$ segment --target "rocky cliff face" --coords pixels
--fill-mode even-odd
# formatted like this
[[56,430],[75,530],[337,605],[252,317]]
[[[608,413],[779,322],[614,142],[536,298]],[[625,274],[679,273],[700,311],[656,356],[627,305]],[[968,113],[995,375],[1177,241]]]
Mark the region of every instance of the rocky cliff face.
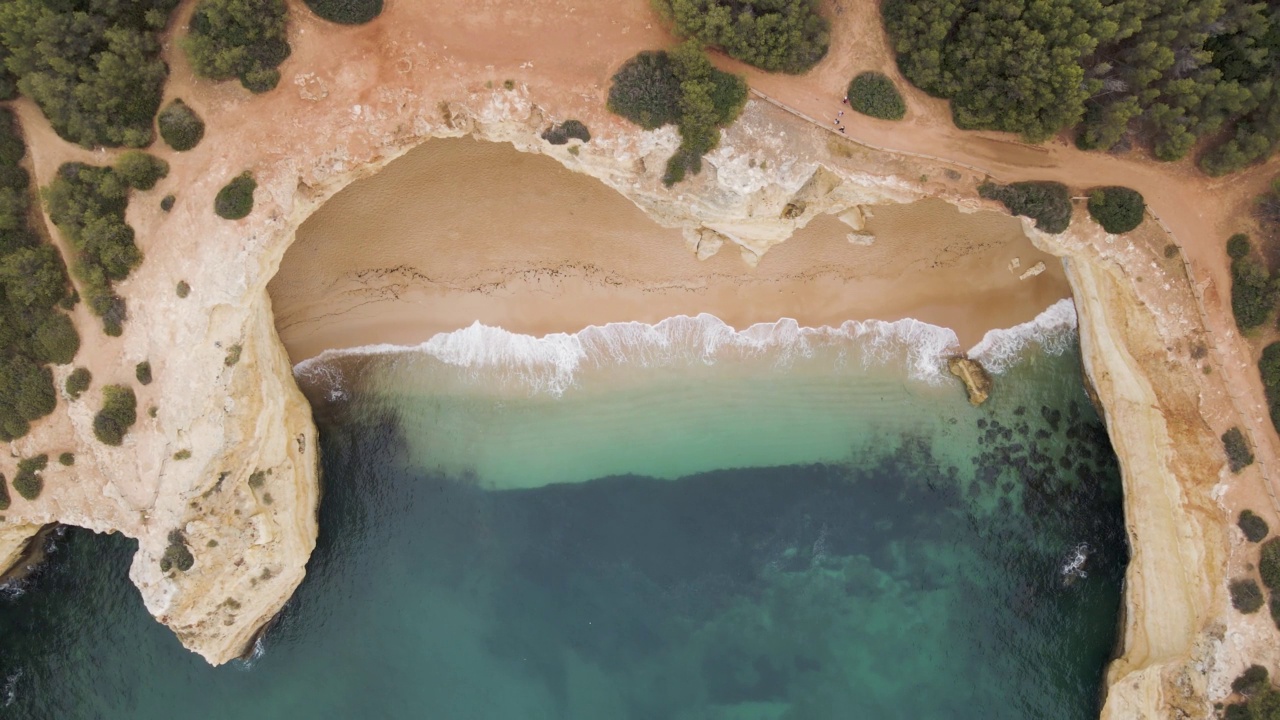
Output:
[[[470,135],[546,154],[613,187],[665,225],[683,228],[690,251],[702,256],[734,247],[750,263],[819,213],[838,213],[857,231],[863,205],[916,199],[930,192],[972,209],[979,203],[959,190],[977,180],[956,169],[899,158],[851,144],[755,101],[696,180],[668,192],[659,184],[663,163],[678,141],[673,131],[605,133],[575,153],[543,142],[538,135],[550,120],[520,92],[482,92],[447,103],[415,102],[421,113],[405,115],[403,97],[360,109],[359,142],[320,135],[296,140],[295,152],[265,152],[256,168],[259,207],[246,221],[225,224],[206,211],[223,171],[189,179],[187,210],[175,210],[173,221],[130,209],[149,260],[125,289],[135,313],[115,366],[122,372],[140,359],[150,358],[158,379],[140,405],[156,404],[157,418],[141,420],[122,449],[106,449],[91,438],[92,396],[14,447],[16,455],[31,454],[55,437],[73,444],[79,456],[75,482],[51,481],[39,501],[15,503],[0,526],[0,560],[43,523],[62,522],[136,537],[140,547],[130,572],[151,612],[213,664],[238,656],[296,589],[315,541],[319,485],[315,431],[274,329],[266,286],[300,223],[331,194],[430,137]],[[1218,567],[1224,566],[1221,513],[1209,493],[1221,465],[1210,430],[1198,420],[1195,390],[1165,347],[1185,329],[1186,317],[1160,318],[1148,301],[1135,295],[1126,266],[1100,252],[1100,238],[1075,230],[1062,238],[1036,237],[1043,248],[1067,258],[1077,293],[1086,366],[1101,399],[1123,469],[1133,561],[1129,571],[1124,654],[1109,673],[1108,717],[1154,717],[1165,708],[1203,709],[1217,617],[1225,614]],[[161,571],[160,558],[174,542],[184,544],[196,559],[190,571]],[[173,280],[188,277],[195,288],[189,300],[175,298]],[[167,252],[160,246],[160,235],[192,239]],[[904,178],[928,175],[952,180],[927,187]]]

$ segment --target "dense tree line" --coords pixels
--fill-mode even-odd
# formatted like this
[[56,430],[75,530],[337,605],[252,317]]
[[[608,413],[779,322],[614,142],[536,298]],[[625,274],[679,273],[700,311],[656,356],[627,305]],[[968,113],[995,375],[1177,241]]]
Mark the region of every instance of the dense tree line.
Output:
[[675,26],[676,33],[722,50],[730,56],[766,70],[798,74],[809,70],[826,55],[829,44],[829,23],[818,11],[817,0],[653,0],[656,9]]
[[71,270],[81,287],[90,309],[103,320],[104,332],[117,337],[122,333],[126,312],[126,302],[113,290],[113,283],[124,280],[142,260],[142,254],[134,242],[134,230],[124,219],[131,187],[125,175],[112,168],[92,166],[75,162],[61,165],[52,183],[43,192],[50,217],[76,253]]
[[1073,210],[1069,189],[1064,184],[1048,181],[1025,181],[1002,186],[988,182],[978,186],[980,197],[1000,201],[1014,215],[1030,217],[1035,220],[1036,228],[1047,233],[1058,234],[1064,232],[1069,226]]
[[182,44],[194,70],[200,75],[215,80],[227,80],[238,78],[244,87],[255,94],[273,89],[279,82],[280,74],[277,68],[291,53],[287,38],[287,8],[283,0],[201,0],[194,11],[190,23],[190,32]]
[[24,144],[9,110],[0,108],[0,441],[9,441],[27,434],[31,422],[51,413],[57,404],[52,373],[46,365],[70,363],[79,348],[79,338],[71,319],[58,308],[73,301],[62,259],[55,247],[42,241],[29,227],[29,177],[19,163],[25,153]]
[[1207,173],[1223,174],[1270,155],[1280,138],[1280,89],[1274,85],[1280,66],[1280,3],[1237,0],[1131,0],[1108,3],[1088,0],[885,0],[881,9],[903,74],[931,95],[950,99],[957,126],[1015,132],[1037,142],[1074,127],[1078,146],[1086,149],[1117,150],[1137,138],[1160,160],[1174,160],[1186,156],[1201,138],[1213,138],[1199,163]]
[[1234,316],[1239,330],[1248,331],[1264,325],[1272,316],[1280,295],[1280,284],[1274,279],[1263,261],[1255,254],[1247,236],[1242,234],[1236,234],[1227,242],[1227,252],[1231,260],[1231,302]]
[[747,85],[742,78],[714,68],[696,41],[687,41],[670,52],[643,52],[623,65],[614,77],[608,101],[609,109],[649,130],[671,123],[677,124],[682,143],[667,164],[663,182],[669,186],[681,181],[690,172],[697,175],[701,170],[702,157],[719,144],[721,128],[731,125],[741,113],[747,100]]
[[159,31],[163,30],[178,0],[7,0],[0,4],[0,52],[4,72],[0,76],[0,96],[8,98],[19,92],[35,101],[61,137],[84,146],[145,146],[153,140],[152,122],[161,100],[168,69],[160,57]]

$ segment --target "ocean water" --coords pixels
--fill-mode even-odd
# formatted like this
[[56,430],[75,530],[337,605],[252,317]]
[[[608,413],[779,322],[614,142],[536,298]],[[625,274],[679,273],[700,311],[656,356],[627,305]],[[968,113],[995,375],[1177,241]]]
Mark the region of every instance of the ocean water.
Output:
[[1097,715],[1104,666],[1114,650],[1126,553],[1117,467],[1103,428],[1084,393],[1068,302],[1051,308],[1037,324],[990,335],[974,352],[999,371],[991,401],[973,409],[940,363],[955,342],[948,330],[907,322],[808,331],[786,322],[735,332],[707,316],[602,328],[536,340],[477,326],[412,349],[383,347],[330,355],[297,368],[320,423],[325,479],[319,542],[303,584],[250,660],[210,669],[147,615],[125,574],[133,542],[72,529],[51,541],[51,557],[36,574],[0,595],[0,716],[20,718],[299,718],[564,719],[1089,718]]

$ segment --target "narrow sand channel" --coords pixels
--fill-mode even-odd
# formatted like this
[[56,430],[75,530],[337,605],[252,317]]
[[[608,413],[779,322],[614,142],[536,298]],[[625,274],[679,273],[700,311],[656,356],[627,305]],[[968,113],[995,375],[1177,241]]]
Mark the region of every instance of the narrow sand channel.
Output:
[[[522,153],[510,146],[464,139],[442,139],[426,142],[373,177],[349,185],[304,223],[269,287],[281,336],[295,363],[325,350],[379,343],[414,344],[477,322],[535,336],[621,321],[654,322],[680,314],[711,313],[737,329],[790,316],[806,326],[838,325],[845,320],[913,318],[954,329],[965,348],[977,343],[986,331],[1024,323],[1070,292],[1057,260],[1030,245],[1016,219],[992,212],[964,214],[942,200],[871,208],[865,232],[876,237],[869,246],[849,242],[851,227],[833,216],[821,216],[750,268],[730,245],[703,262],[693,256],[679,230],[660,227],[625,198],[592,178],[574,173],[550,158]],[[1048,271],[1023,281],[1018,276],[1040,261]]]

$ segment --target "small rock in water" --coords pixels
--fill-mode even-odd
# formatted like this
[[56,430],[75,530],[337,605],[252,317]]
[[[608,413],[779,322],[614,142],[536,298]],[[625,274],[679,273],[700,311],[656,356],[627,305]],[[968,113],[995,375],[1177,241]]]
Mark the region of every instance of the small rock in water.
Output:
[[971,404],[975,406],[980,405],[988,399],[992,386],[992,382],[988,374],[981,364],[974,360],[965,356],[957,355],[948,359],[948,368],[951,373],[959,378],[965,385]]

